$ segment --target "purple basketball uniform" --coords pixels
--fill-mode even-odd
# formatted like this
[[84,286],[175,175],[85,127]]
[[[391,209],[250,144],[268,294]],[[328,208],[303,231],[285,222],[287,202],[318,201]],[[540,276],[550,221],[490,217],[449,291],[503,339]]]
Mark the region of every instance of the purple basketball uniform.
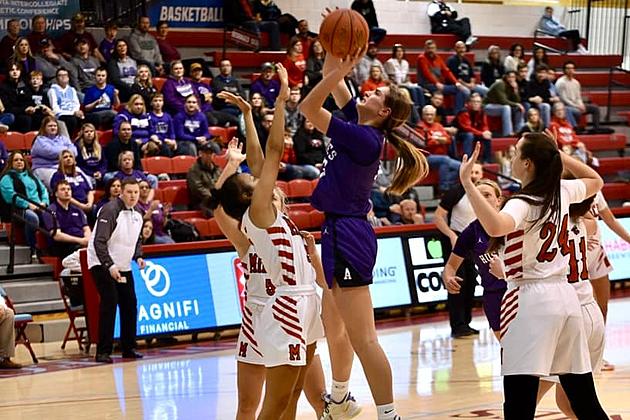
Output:
[[327,134],[331,141],[326,151],[326,160],[320,180],[311,198],[313,207],[325,213],[326,219],[322,229],[322,259],[327,283],[331,288],[335,277],[340,287],[361,286],[371,284],[377,249],[374,231],[366,218],[369,208],[369,199],[373,183],[379,167],[379,160],[384,141],[383,131],[370,126],[357,124],[358,118],[355,100],[351,100],[341,109],[349,122],[345,122],[333,116],[328,127]]
[[489,237],[478,220],[475,220],[464,229],[458,238],[453,251],[454,254],[462,258],[472,258],[476,265],[478,272],[481,277],[481,283],[484,290],[484,297],[483,307],[490,326],[493,331],[500,331],[500,310],[501,300],[507,287],[505,280],[499,279],[490,273],[490,269],[489,265],[493,255],[486,252],[489,244]]

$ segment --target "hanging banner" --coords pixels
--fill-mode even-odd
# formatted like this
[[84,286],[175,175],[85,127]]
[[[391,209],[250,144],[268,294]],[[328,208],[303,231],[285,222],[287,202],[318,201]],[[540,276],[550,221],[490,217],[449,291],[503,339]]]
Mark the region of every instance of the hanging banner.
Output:
[[156,23],[162,19],[168,22],[169,27],[186,28],[223,28],[223,8],[224,0],[161,0],[150,2],[148,12],[151,22]]
[[32,1],[24,0],[0,0],[0,37],[6,35],[7,22],[12,19],[18,19],[20,23],[21,34],[27,34],[31,29],[31,21],[33,16],[42,15],[46,17],[46,30],[53,35],[57,35],[64,31],[69,30],[72,16],[80,10],[79,4],[79,0],[36,0]]

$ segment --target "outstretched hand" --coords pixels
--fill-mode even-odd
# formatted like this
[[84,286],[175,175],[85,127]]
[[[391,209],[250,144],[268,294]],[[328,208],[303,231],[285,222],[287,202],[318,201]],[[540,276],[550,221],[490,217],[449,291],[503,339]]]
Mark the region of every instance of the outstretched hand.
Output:
[[234,137],[230,141],[227,146],[227,158],[228,162],[233,164],[240,165],[246,158],[246,154],[242,153],[243,145],[238,139]]
[[361,49],[356,51],[352,54],[347,56],[343,59],[338,67],[343,73],[345,75],[349,73],[358,63],[367,51],[368,46],[367,44]]
[[239,96],[227,91],[222,91],[217,94],[217,97],[223,99],[228,103],[237,106],[242,113],[246,113],[251,111],[251,106],[243,97]]
[[276,66],[277,73],[281,84],[279,94],[277,100],[284,102],[289,99],[289,92],[288,73],[285,67],[281,63],[277,63]]
[[473,166],[477,160],[479,156],[480,152],[481,142],[477,142],[471,156],[465,155],[463,156],[462,161],[459,172],[462,186],[472,185],[471,176]]

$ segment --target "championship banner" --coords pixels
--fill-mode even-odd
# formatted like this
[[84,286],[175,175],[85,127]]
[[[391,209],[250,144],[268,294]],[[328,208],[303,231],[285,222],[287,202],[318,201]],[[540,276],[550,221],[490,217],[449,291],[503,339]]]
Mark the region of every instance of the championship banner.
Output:
[[79,0],[0,0],[0,38],[6,35],[7,22],[12,19],[18,19],[20,22],[21,34],[25,34],[31,30],[31,20],[33,16],[42,15],[46,17],[46,31],[53,35],[57,35],[64,31],[69,30],[72,16],[80,10],[79,4]]
[[148,12],[151,22],[156,22],[163,20],[168,22],[169,27],[178,28],[221,28],[224,26],[223,19],[223,5],[225,0],[158,0],[148,2]]

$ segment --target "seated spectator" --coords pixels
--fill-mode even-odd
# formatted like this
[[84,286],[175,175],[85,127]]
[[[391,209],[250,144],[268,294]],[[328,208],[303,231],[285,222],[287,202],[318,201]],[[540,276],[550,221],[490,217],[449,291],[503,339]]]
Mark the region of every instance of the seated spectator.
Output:
[[209,202],[212,196],[212,190],[221,173],[220,168],[214,164],[213,159],[215,154],[219,154],[221,150],[218,144],[211,141],[199,147],[199,156],[197,160],[189,170],[187,176],[187,183],[190,196],[190,208],[194,210],[199,210],[203,211],[205,217],[212,217],[212,211],[209,206]]
[[161,55],[163,60],[165,73],[170,70],[170,66],[172,62],[181,60],[181,55],[175,46],[170,43],[167,39],[169,28],[167,20],[160,20],[156,26],[157,33],[156,38]]
[[144,214],[144,221],[148,220],[152,222],[152,227],[155,244],[165,244],[176,243],[165,231],[164,228],[170,213],[170,205],[165,206],[158,200],[150,199],[151,193],[151,187],[147,181],[141,180],[139,184],[140,191],[138,203],[136,207],[142,210]]
[[97,133],[94,125],[89,123],[84,123],[79,131],[79,135],[75,141],[75,145],[77,149],[76,163],[83,173],[88,176],[92,185],[97,185],[102,184],[104,175],[107,171],[107,162],[105,158],[104,151],[99,142]]
[[409,76],[409,64],[405,58],[405,50],[402,44],[395,44],[392,48],[392,57],[386,61],[384,65],[389,81],[397,85],[406,89],[409,93],[415,105],[421,107],[425,104],[424,93],[423,88],[411,82]]
[[521,64],[526,64],[524,60],[524,45],[517,43],[510,45],[510,52],[505,58],[503,62],[504,71],[513,71],[518,72],[518,66]]
[[546,50],[541,47],[534,47],[533,54],[527,64],[528,71],[527,76],[527,81],[531,78],[535,71],[536,67],[543,64],[547,66],[549,65],[549,61]]
[[297,35],[298,39],[301,41],[304,53],[307,59],[310,52],[310,47],[313,41],[318,38],[317,34],[310,31],[309,28],[309,24],[306,19],[298,20]]
[[211,137],[208,130],[208,124],[206,116],[200,111],[196,95],[191,95],[186,98],[185,107],[185,111],[178,114],[174,117],[173,121],[177,143],[177,153],[180,155],[186,155],[197,156],[197,147],[209,142]]
[[22,365],[12,361],[11,358],[15,356],[15,324],[14,326],[15,316],[13,310],[8,307],[4,299],[0,297],[0,369],[21,369]]
[[291,131],[287,128],[285,128],[284,139],[284,153],[281,159],[279,172],[278,176],[280,180],[289,181],[295,179],[306,179],[311,180],[319,177],[320,173],[319,169],[313,165],[307,164],[298,164]]
[[213,107],[217,110],[227,112],[238,117],[240,113],[239,109],[235,106],[227,103],[222,99],[218,97],[218,92],[227,91],[233,94],[246,98],[245,93],[239,82],[232,74],[232,65],[230,61],[224,58],[220,63],[220,74],[215,77],[212,82],[212,88],[214,96]]
[[69,71],[62,67],[57,70],[56,75],[56,83],[53,83],[48,91],[48,98],[52,109],[57,119],[63,121],[66,125],[71,136],[75,133],[85,117],[84,113],[81,109],[81,104],[76,91],[69,83]]
[[14,53],[14,47],[19,37],[20,31],[20,24],[19,19],[11,19],[6,22],[6,33],[0,42],[0,71],[5,72],[7,68],[7,66],[9,59]]
[[545,126],[549,126],[551,107],[552,102],[557,102],[559,98],[551,96],[550,85],[547,74],[547,66],[543,65],[539,65],[536,69],[536,71],[528,83],[526,92],[527,92],[526,100],[530,105],[539,109]]
[[171,73],[164,84],[161,91],[164,96],[165,106],[165,111],[174,116],[181,112],[183,112],[185,108],[185,99],[190,95],[198,96],[198,92],[192,82],[184,76],[184,67],[181,61],[172,62],[171,69]]
[[[455,103],[454,108],[454,113],[458,112],[463,108],[466,97],[465,87],[460,83],[456,79],[440,56],[436,54],[437,48],[437,44],[432,40],[425,41],[425,49],[424,53],[418,56],[418,82],[420,83],[431,92],[438,90],[447,95],[453,95]],[[434,0],[439,2],[442,0]]]
[[323,133],[319,132],[309,120],[305,118],[303,124],[293,138],[293,147],[295,152],[297,164],[302,165],[309,165],[316,168],[321,171],[323,167],[323,163],[326,157],[326,146]]
[[370,30],[370,41],[380,44],[386,35],[387,31],[379,26],[375,9],[375,7],[372,0],[354,0],[351,5],[351,9],[356,11],[362,15],[366,21]]
[[114,109],[120,105],[119,92],[113,85],[107,83],[107,69],[104,67],[99,67],[95,73],[95,84],[86,90],[84,100],[84,107],[87,118],[94,122],[96,126],[108,128],[112,125],[113,121],[117,114]]
[[540,117],[540,113],[537,108],[530,108],[527,112],[527,119],[525,123],[519,131],[517,135],[521,136],[525,133],[542,133],[546,128],[543,123]]
[[[266,141],[265,132],[262,125],[265,115],[269,110],[266,106],[265,100],[260,93],[251,93],[249,103],[256,132],[263,151],[265,150]],[[241,114],[239,121],[239,128],[241,133],[246,133],[246,128],[245,115]]]
[[457,80],[466,90],[462,89],[466,96],[470,95],[471,92],[475,92],[483,96],[487,93],[488,87],[478,84],[474,74],[474,68],[472,63],[465,57],[467,50],[466,45],[461,41],[457,41],[454,47],[455,54],[447,59],[446,64],[451,72]]
[[[72,190],[70,184],[65,180],[60,180],[57,184],[54,190],[55,201],[50,204],[49,209],[54,215],[47,212],[43,214],[43,223],[45,227],[51,234],[51,239],[49,239],[49,251],[51,255],[58,257],[62,259],[76,251],[87,246],[91,235],[91,231],[85,213],[78,207],[72,204]],[[54,216],[56,223],[52,220]]]
[[155,241],[155,237],[153,229],[153,223],[151,219],[146,219],[148,220],[144,220],[143,226],[141,231],[142,245],[152,245],[156,243]]
[[451,136],[456,136],[458,129],[448,122],[448,118],[449,114],[446,109],[443,105],[444,101],[444,96],[441,91],[435,91],[431,96],[430,100],[430,104],[435,108],[436,112],[435,121],[441,124],[449,134]]
[[387,73],[386,73],[383,65],[377,57],[378,55],[378,47],[374,42],[370,42],[366,53],[360,60],[358,64],[353,68],[352,78],[355,83],[360,86],[368,79],[370,74],[370,70],[373,65],[377,65],[381,67],[382,74],[387,78]]
[[[11,126],[12,130],[24,133],[39,129],[43,118],[47,116],[55,116],[52,110],[49,106],[48,97],[43,86],[43,78],[41,72],[37,71],[32,71],[30,77],[28,84],[24,88],[20,84],[10,83],[0,86],[0,96],[11,101],[9,109],[15,116],[15,121]],[[18,81],[20,77],[17,76],[18,68],[12,65],[9,80]],[[5,90],[5,86],[12,89]]]
[[250,3],[248,0],[238,0],[236,1],[229,1],[225,3],[223,11],[223,21],[228,25],[232,25],[242,27],[248,31],[252,32],[260,39],[260,31],[268,33],[270,42],[270,49],[276,51],[281,50],[279,24],[275,20],[267,21],[257,19]]
[[430,153],[427,160],[431,169],[437,169],[439,174],[439,190],[443,192],[448,190],[459,182],[458,181],[460,162],[448,156],[448,152],[451,142],[451,137],[440,123],[435,122],[436,113],[434,106],[428,105],[422,109],[422,120],[417,128],[423,134],[426,144],[426,148]]
[[29,72],[37,70],[37,65],[30,46],[29,39],[20,36],[16,41],[13,47],[12,55],[9,58],[6,64],[7,72],[10,71],[13,64],[17,64],[20,69],[22,80],[26,82]]
[[315,38],[311,44],[306,63],[306,79],[308,80],[307,87],[307,91],[309,91],[318,83],[323,79],[323,66],[326,52],[324,50],[320,40]]
[[[40,49],[40,41],[44,39],[52,39],[51,35],[46,32],[46,17],[43,15],[34,15],[31,20],[31,30],[26,37],[31,47],[32,54],[38,53]],[[27,73],[35,69],[34,68],[28,69],[24,68]]]
[[104,37],[99,45],[98,50],[103,57],[104,63],[109,63],[112,58],[113,57],[116,45],[116,38],[118,30],[117,25],[115,21],[110,21],[105,24],[104,29]]
[[[498,182],[501,189],[513,192],[519,191],[521,187],[521,184],[510,179],[512,176],[512,161],[516,155],[516,147],[514,144],[509,146],[505,152],[497,152],[496,157],[497,162],[500,166],[500,173],[505,176],[498,176]],[[535,109],[532,110],[538,115],[538,111]]]
[[100,63],[97,58],[90,54],[90,47],[88,38],[81,36],[74,40],[75,49],[73,57],[70,59],[70,63],[76,66],[78,74],[78,83],[79,91],[85,92],[90,87],[96,85],[96,70],[100,67]]
[[9,130],[9,126],[13,124],[15,120],[15,115],[9,112],[5,112],[7,111],[1,99],[0,98],[0,134],[4,134]]
[[273,0],[254,0],[253,5],[253,11],[257,21],[274,21],[278,23],[279,31],[289,36],[290,37],[295,36],[298,25],[297,19],[293,16],[287,13],[282,13],[281,9],[277,6]]
[[89,47],[89,54],[94,56],[99,62],[105,62],[104,58],[99,51],[98,46],[92,34],[86,30],[85,17],[81,12],[77,12],[71,19],[71,29],[63,34],[57,41],[56,45],[62,54],[68,61],[74,53],[75,49],[76,39],[83,38],[87,40]]
[[500,52],[500,47],[493,45],[488,48],[488,54],[486,60],[482,63],[481,72],[481,79],[485,86],[489,88],[496,80],[502,78],[503,74],[505,73],[505,69],[502,63]]
[[453,10],[447,5],[445,0],[432,0],[427,9],[427,13],[430,19],[432,34],[454,34],[459,40],[464,42],[469,47],[477,41],[477,37],[473,36],[471,31],[470,22],[468,18],[457,19],[458,15],[457,11]]
[[103,197],[95,204],[94,209],[93,215],[96,216],[98,215],[98,211],[106,204],[111,201],[115,200],[120,196],[122,188],[121,186],[122,184],[120,180],[116,178],[111,178],[105,185],[105,193]]
[[375,90],[380,87],[386,86],[389,84],[388,80],[384,79],[381,71],[381,67],[375,64],[370,71],[370,77],[365,81],[361,87],[361,95],[364,95],[368,92],[376,91]]
[[69,150],[76,156],[77,151],[74,145],[69,138],[59,134],[59,129],[56,118],[48,116],[43,119],[42,124],[32,146],[31,152],[33,173],[49,188],[51,179],[58,168],[58,159],[62,151]]
[[584,163],[595,166],[600,166],[594,158],[592,152],[588,151],[584,143],[580,141],[573,127],[567,119],[565,105],[561,102],[556,102],[553,106],[553,116],[549,128],[554,135],[560,148],[570,155],[573,155]]
[[239,126],[239,118],[227,112],[220,111],[213,109],[213,95],[212,88],[202,80],[203,72],[202,65],[198,63],[193,63],[190,67],[190,79],[195,89],[198,93],[198,98],[200,101],[200,109],[206,116],[209,126],[219,126],[223,127],[234,126]]
[[455,118],[455,124],[458,128],[457,141],[461,143],[463,147],[463,153],[470,157],[472,155],[474,143],[478,142],[482,142],[482,147],[481,159],[483,163],[491,163],[491,144],[492,134],[489,129],[487,119],[482,106],[482,99],[479,94],[473,93],[470,97],[464,110],[460,111]]
[[292,87],[290,90],[289,100],[285,103],[285,128],[287,128],[291,134],[292,137],[302,125],[304,118],[303,114],[300,111],[298,106],[301,99],[301,95],[299,87]]
[[164,112],[163,111],[164,99],[162,93],[157,93],[153,98],[151,102],[152,111],[149,114],[149,118],[151,135],[150,140],[161,145],[162,155],[171,157],[177,149],[177,145],[173,121],[170,115]]
[[[130,99],[125,106],[117,115],[114,120],[113,131],[113,136],[118,136],[120,126],[122,122],[130,122],[132,129],[132,139],[140,146],[142,155],[145,156],[149,153],[152,155],[159,154],[162,145],[153,144],[149,141],[152,134],[149,115],[147,113],[143,97],[135,93]],[[157,147],[157,153],[155,153]]]
[[526,101],[527,93],[527,86],[529,81],[527,77],[528,70],[526,64],[520,64],[518,65],[516,73],[516,79],[518,87],[518,91],[521,102],[526,110],[530,109],[530,104]]
[[571,43],[571,47],[570,51],[576,51],[582,54],[588,54],[587,50],[581,42],[580,34],[578,30],[569,30],[556,19],[553,16],[553,8],[548,6],[544,8],[544,13],[538,23],[537,29],[541,30],[553,36],[558,37],[567,38]]
[[306,61],[303,52],[303,46],[298,37],[292,37],[287,48],[287,55],[285,59],[282,63],[286,69],[288,74],[289,82],[289,87],[297,87],[301,89],[308,81],[305,76],[306,66]]
[[77,68],[64,58],[64,56],[55,52],[53,43],[51,39],[45,39],[39,42],[42,44],[39,52],[34,55],[36,68],[38,71],[42,72],[44,80],[44,85],[47,87],[56,82],[57,70],[63,68],[67,70],[69,78],[68,82],[73,88],[78,88],[78,72]]
[[150,104],[153,97],[157,92],[157,90],[153,84],[152,75],[150,68],[145,64],[139,64],[136,76],[130,90],[131,95],[137,94],[141,95],[146,105]]
[[392,205],[390,208],[391,214],[391,220],[393,224],[424,224],[424,216],[419,212],[418,203],[411,199],[403,199],[400,203]]
[[51,177],[51,190],[56,190],[56,185],[63,180],[67,181],[72,190],[72,196],[71,203],[82,210],[86,215],[91,213],[93,209],[94,199],[94,187],[88,176],[78,167],[75,157],[72,152],[68,150],[64,150],[60,155],[59,160],[59,166],[58,171]]
[[520,103],[521,99],[518,92],[518,86],[515,72],[507,72],[502,79],[497,80],[490,88],[483,102],[486,114],[493,117],[500,116],[502,120],[502,136],[507,137],[513,135],[521,129],[523,121],[524,106]]
[[131,123],[128,121],[123,121],[119,124],[117,134],[113,136],[113,139],[105,147],[105,155],[107,163],[107,169],[108,173],[112,173],[111,177],[104,177],[105,184],[110,179],[114,172],[118,170],[118,162],[120,154],[125,151],[130,151],[133,153],[135,165],[135,169],[142,169],[140,151],[140,147],[136,141],[133,141],[132,132],[133,134]]
[[154,175],[151,180],[141,169],[135,169],[134,154],[130,151],[124,151],[119,155],[118,162],[118,168],[113,177],[122,181],[127,178],[134,178],[138,183],[145,181],[152,187],[149,200],[153,199],[155,192],[155,188],[157,188],[157,179]]
[[594,104],[585,104],[582,98],[581,84],[575,77],[576,64],[572,61],[568,61],[563,64],[563,71],[564,75],[559,78],[555,84],[560,99],[565,104],[568,115],[572,115],[575,121],[579,120],[582,114],[591,114],[593,126],[594,130],[600,130],[600,110],[598,106]]
[[137,62],[128,55],[128,43],[123,39],[118,39],[116,42],[115,50],[107,66],[109,81],[112,84],[119,90],[120,98],[122,102],[127,102],[131,94],[131,88],[134,83],[138,68]]
[[268,106],[272,108],[274,107],[275,101],[279,93],[280,84],[278,79],[275,76],[275,72],[274,65],[270,62],[264,62],[261,67],[261,74],[252,84],[250,88],[250,99],[254,93],[258,93],[263,96]]
[[[39,204],[44,207],[47,207],[49,203],[49,198],[47,189],[40,179],[33,174],[29,168],[29,164],[23,153],[19,151],[14,151],[9,156],[5,167],[0,178],[0,190],[1,196],[0,205],[2,220],[8,222],[10,221],[10,212],[14,197],[18,193]],[[26,240],[31,249],[31,252],[34,256],[36,248],[36,228],[40,223],[40,213],[35,205],[17,196],[15,203],[16,209],[19,213],[27,222],[24,226]]]
[[156,39],[149,33],[150,25],[150,19],[146,16],[140,16],[136,27],[131,32],[128,38],[129,54],[140,64],[144,64],[149,66],[153,75],[160,75],[164,74],[164,69],[163,62],[158,43]]

